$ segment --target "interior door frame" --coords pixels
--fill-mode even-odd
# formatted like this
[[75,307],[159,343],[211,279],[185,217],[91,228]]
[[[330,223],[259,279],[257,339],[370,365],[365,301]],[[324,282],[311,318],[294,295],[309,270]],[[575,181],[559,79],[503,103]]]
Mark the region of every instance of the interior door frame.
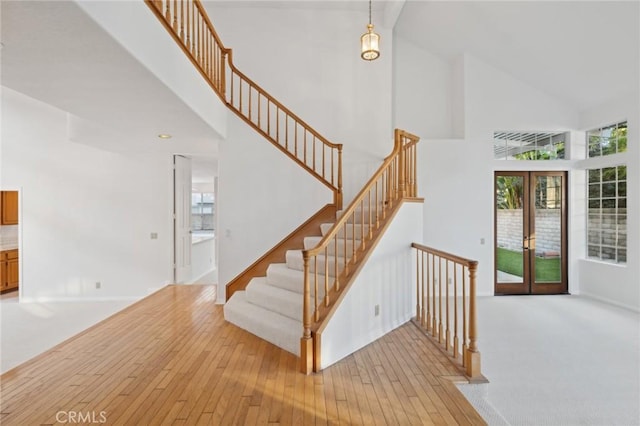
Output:
[[[568,294],[568,233],[567,229],[568,221],[568,205],[567,201],[568,177],[568,172],[564,171],[494,171],[494,291],[494,295],[523,295],[546,294]],[[497,176],[523,176],[523,251],[527,251],[523,258],[523,282],[509,283],[498,283],[497,251],[498,247]],[[535,193],[537,176],[562,176],[561,196],[560,243],[561,274],[559,282],[536,284],[535,279],[535,261],[536,257],[535,236]],[[533,238],[533,247],[529,246]]]

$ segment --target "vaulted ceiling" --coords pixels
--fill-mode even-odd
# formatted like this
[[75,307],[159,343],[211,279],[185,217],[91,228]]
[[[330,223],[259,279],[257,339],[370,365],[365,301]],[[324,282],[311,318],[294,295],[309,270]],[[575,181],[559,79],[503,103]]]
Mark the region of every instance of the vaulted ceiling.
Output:
[[395,34],[448,61],[464,53],[468,53],[555,97],[578,111],[618,98],[630,91],[638,91],[640,82],[640,2],[636,1],[409,1],[405,2],[395,26]]
[[[559,99],[579,111],[640,89],[640,3],[635,1],[373,1],[374,23],[378,16],[383,25],[394,25],[395,34],[448,61],[452,61],[461,54],[468,53]],[[104,133],[103,137],[95,139],[106,145],[116,144],[122,149],[171,151],[172,147],[160,145],[154,138],[168,118],[179,117],[188,138],[186,150],[202,151],[217,135],[186,105],[80,10],[73,2],[14,2],[2,0],[2,84],[69,111],[80,118],[95,121],[99,126],[78,125],[79,129]],[[224,4],[230,7],[273,7],[285,10],[296,7],[363,11],[363,19],[367,18],[367,1],[286,1],[272,2],[235,0]],[[134,138],[122,138],[124,131]],[[131,145],[133,139],[141,145]],[[353,22],[362,27],[363,22]]]

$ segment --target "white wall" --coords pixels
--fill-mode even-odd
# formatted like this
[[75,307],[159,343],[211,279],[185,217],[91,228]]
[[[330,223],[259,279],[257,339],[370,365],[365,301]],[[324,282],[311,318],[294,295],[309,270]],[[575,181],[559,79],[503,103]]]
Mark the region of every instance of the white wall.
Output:
[[[233,49],[233,61],[239,69],[329,140],[344,145],[345,197],[348,202],[370,176],[366,174],[370,167],[361,165],[364,160],[377,165],[393,149],[392,110],[392,83],[393,33],[381,25],[375,27],[381,36],[381,57],[372,63],[360,59],[360,37],[366,29],[366,17],[362,11],[315,9],[311,6],[296,9],[292,2],[286,2],[286,8],[278,7],[279,2],[240,2],[235,5],[231,2],[207,2],[206,7],[224,45]],[[349,167],[352,162],[357,163],[356,167]]]
[[227,109],[196,69],[182,50],[143,1],[74,1],[95,21],[153,73],[219,134],[224,137],[226,130]]
[[[625,120],[628,122],[628,152],[614,156],[582,160],[578,165],[579,170],[613,165],[607,162],[612,161],[616,164],[627,164],[628,193],[627,198],[627,265],[619,265],[589,260],[582,256],[578,263],[581,293],[638,311],[640,307],[640,155],[640,95],[637,93],[585,111],[580,114],[580,129],[586,131]],[[580,172],[584,177],[584,172]]]
[[[22,300],[62,300],[104,298],[137,298],[168,283],[171,278],[172,239],[171,216],[171,157],[165,154],[125,155],[105,151],[69,141],[68,132],[68,113],[11,90],[2,88],[2,146],[1,171],[3,186],[21,189],[21,280],[20,289]],[[158,239],[150,240],[150,232],[158,232]],[[101,282],[101,290],[95,290],[95,282]]]
[[191,255],[191,279],[187,282],[194,284],[211,284],[210,280],[206,280],[216,268],[215,259],[215,250],[216,242],[214,237],[207,237],[192,244]]
[[393,55],[394,107],[395,127],[401,128],[419,136],[424,139],[449,138],[453,137],[453,105],[454,81],[453,66],[448,62],[420,48],[395,34]]
[[[465,54],[464,61],[465,136],[469,138],[492,136],[495,130],[566,130],[576,128],[578,121],[578,113],[555,98],[470,55]],[[487,144],[490,159],[492,158],[491,139],[481,142]]]
[[465,139],[453,139],[422,140],[419,147],[419,195],[425,197],[424,232],[424,242],[428,245],[479,261],[478,278],[478,295],[493,295],[493,231],[494,227],[493,186],[494,170],[570,170],[572,161],[559,161],[539,163],[497,160],[493,159],[492,138],[494,130],[550,131],[575,129],[578,122],[578,114],[550,96],[469,55],[465,55],[460,62],[464,72],[464,87],[455,90],[464,94],[464,107]]
[[[321,339],[321,368],[325,368],[368,344],[411,319],[415,314],[415,256],[412,252],[411,243],[419,239],[422,233],[422,203],[404,203],[361,271],[323,331]],[[379,305],[379,316],[375,315],[375,305]]]
[[[319,209],[332,201],[332,192],[295,163],[236,116],[230,116],[227,140],[220,144],[218,190],[216,203],[218,219],[216,230],[218,249],[219,283],[223,286],[313,215]],[[218,291],[219,301],[224,301],[224,291]]]

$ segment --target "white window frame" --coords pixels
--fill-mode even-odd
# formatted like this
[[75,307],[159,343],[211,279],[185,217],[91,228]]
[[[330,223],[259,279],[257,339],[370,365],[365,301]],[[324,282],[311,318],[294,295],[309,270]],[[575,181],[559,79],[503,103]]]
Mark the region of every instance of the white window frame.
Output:
[[[612,130],[622,128],[627,128],[627,120],[590,130],[586,132],[586,155],[588,159],[598,159],[596,167],[587,167],[586,172],[586,242],[586,255],[587,259],[625,265],[627,261],[628,236],[627,227],[627,192],[628,166],[625,161],[621,161],[619,154],[627,150],[619,150],[619,137],[611,138]],[[614,144],[615,148],[604,154],[601,146],[603,142],[607,144]],[[596,155],[594,148],[594,138],[598,138],[599,151]]]

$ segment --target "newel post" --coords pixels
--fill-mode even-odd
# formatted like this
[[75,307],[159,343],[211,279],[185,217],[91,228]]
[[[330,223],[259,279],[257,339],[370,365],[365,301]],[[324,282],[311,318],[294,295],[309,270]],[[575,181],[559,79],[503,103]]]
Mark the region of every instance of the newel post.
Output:
[[310,290],[309,273],[309,257],[307,252],[303,250],[304,274],[304,285],[303,308],[303,335],[300,341],[300,364],[301,372],[308,375],[313,371],[313,340],[311,334]]
[[334,202],[338,210],[342,210],[343,196],[342,187],[343,183],[342,168],[342,148],[343,148],[342,144],[339,144],[337,150],[338,148],[338,167],[337,186],[338,184],[337,192],[334,193]]
[[466,363],[466,372],[468,377],[472,378],[481,377],[481,360],[477,345],[477,323],[476,300],[476,275],[478,262],[474,261],[469,263],[469,277],[470,281],[469,302],[469,346],[466,353],[467,362]]

